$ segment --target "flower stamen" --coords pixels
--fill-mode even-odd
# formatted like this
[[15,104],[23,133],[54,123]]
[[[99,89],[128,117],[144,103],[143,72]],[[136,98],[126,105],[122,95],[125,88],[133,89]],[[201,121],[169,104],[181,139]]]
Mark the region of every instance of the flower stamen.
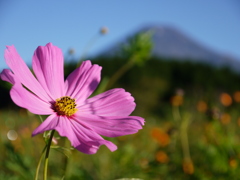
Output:
[[58,114],[59,115],[71,116],[72,115],[76,112],[77,112],[78,109],[75,107],[77,106],[75,102],[75,99],[73,99],[68,96],[64,96],[59,99],[57,99],[54,105],[54,109]]

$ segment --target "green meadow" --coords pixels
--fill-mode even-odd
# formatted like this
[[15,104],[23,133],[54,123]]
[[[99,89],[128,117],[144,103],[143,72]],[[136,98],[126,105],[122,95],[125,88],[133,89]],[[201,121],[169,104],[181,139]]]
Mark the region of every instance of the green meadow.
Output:
[[[240,75],[225,67],[217,68],[203,64],[190,61],[180,61],[172,59],[157,58],[148,56],[149,46],[139,50],[134,49],[122,56],[110,57],[93,57],[92,62],[103,66],[101,83],[95,93],[96,94],[115,87],[122,88],[131,93],[137,105],[133,115],[145,117],[145,126],[136,134],[112,138],[103,137],[118,145],[118,150],[111,152],[105,146],[101,146],[98,152],[93,155],[84,154],[72,148],[67,138],[55,134],[50,154],[48,174],[49,180],[65,179],[70,180],[82,179],[87,180],[141,179],[148,180],[173,180],[177,179],[208,180],[216,179],[220,180],[231,179],[239,179],[240,164]],[[41,122],[40,117],[14,105],[9,96],[10,84],[1,81],[0,138],[0,179],[19,180],[25,180],[34,179],[37,167],[45,142],[42,134],[31,138],[31,133]],[[78,65],[76,59],[68,59],[65,68],[66,77]],[[39,170],[39,179],[43,179],[43,162]]]

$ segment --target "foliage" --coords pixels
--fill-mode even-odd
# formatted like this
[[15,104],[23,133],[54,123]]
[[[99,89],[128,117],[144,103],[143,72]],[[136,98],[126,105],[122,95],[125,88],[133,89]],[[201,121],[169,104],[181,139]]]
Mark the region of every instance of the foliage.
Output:
[[[68,159],[64,154],[65,150],[51,151],[49,169],[51,179],[84,179],[115,179],[124,178],[157,179],[238,179],[240,147],[239,112],[240,105],[236,93],[240,90],[239,75],[226,69],[217,69],[201,64],[155,59],[151,59],[143,66],[135,66],[124,75],[113,87],[123,87],[135,97],[137,104],[137,110],[133,113],[146,118],[146,126],[138,134],[111,139],[120,148],[112,153],[103,146],[96,155],[86,155],[72,149]],[[1,134],[0,179],[33,179],[38,160],[44,144],[40,135],[31,139],[31,133],[40,122],[39,118],[22,109],[13,110],[9,109],[1,109],[1,125],[0,130]],[[103,77],[109,77],[123,64],[125,60],[117,59],[95,59],[94,62],[103,66]],[[221,96],[223,92],[229,95],[232,102],[227,106],[222,103]],[[12,141],[7,138],[7,133],[11,130],[16,130],[18,138]],[[57,142],[59,146],[69,147],[69,141],[61,137]],[[73,64],[65,67],[71,69]],[[185,151],[189,148],[189,156]],[[186,146],[186,136],[188,142]]]
[[[128,179],[132,178],[139,179],[164,180],[181,179],[207,180],[216,179],[239,179],[240,161],[240,75],[225,68],[215,68],[204,64],[187,61],[150,57],[151,44],[148,35],[136,35],[124,49],[123,56],[111,57],[99,57],[92,60],[103,67],[102,74],[102,81],[97,92],[116,87],[123,87],[134,96],[137,106],[133,114],[145,118],[146,124],[142,130],[136,134],[111,139],[118,147],[118,151],[110,152],[105,146],[101,147],[97,154],[87,155],[71,148],[69,142],[66,138],[56,135],[51,149],[49,164],[49,174],[50,180],[63,179],[75,180],[76,179],[98,180],[113,179]],[[23,180],[33,179],[41,152],[45,144],[41,135],[31,138],[31,133],[41,122],[38,116],[33,115],[24,109],[18,108],[11,101],[9,95],[10,87],[8,83],[0,81],[1,100],[0,119],[1,124],[0,129],[1,134],[0,143],[1,154],[0,159],[0,179]],[[78,63],[71,62],[65,65],[65,76],[75,69]],[[42,172],[39,177],[42,179]]]

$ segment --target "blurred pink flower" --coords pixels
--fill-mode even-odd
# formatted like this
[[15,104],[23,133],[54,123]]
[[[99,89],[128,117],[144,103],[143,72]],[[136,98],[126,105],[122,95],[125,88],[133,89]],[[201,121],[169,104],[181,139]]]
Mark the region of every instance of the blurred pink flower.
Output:
[[10,82],[13,85],[10,94],[13,101],[19,106],[27,109],[34,114],[45,115],[51,115],[32,132],[32,137],[45,131],[56,129],[61,136],[66,136],[70,141],[73,147],[84,153],[91,154],[95,154],[101,145],[106,145],[112,151],[116,150],[117,146],[111,142],[103,139],[100,135],[110,137],[114,137],[136,133],[144,124],[144,119],[137,116],[129,116],[135,108],[134,99],[131,94],[120,88],[110,90],[95,96],[88,99],[100,82],[101,67],[97,65],[92,65],[90,60],[84,61],[80,67],[76,69],[64,80],[63,61],[64,63],[62,52],[59,48],[50,43],[45,46],[39,46],[34,53],[32,61],[32,65],[35,77],[31,72],[25,63],[18,54],[14,46],[7,46],[4,57],[11,70],[4,69],[0,75],[2,80]]

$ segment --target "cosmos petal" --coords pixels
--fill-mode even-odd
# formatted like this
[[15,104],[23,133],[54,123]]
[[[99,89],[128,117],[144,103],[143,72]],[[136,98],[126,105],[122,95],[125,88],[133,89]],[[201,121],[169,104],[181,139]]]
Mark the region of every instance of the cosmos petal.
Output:
[[59,119],[61,119],[61,117],[56,115],[57,114],[53,114],[51,115],[45,120],[33,131],[32,136],[34,136],[38,134],[43,133],[43,132],[55,129],[59,122]]
[[17,52],[14,46],[7,46],[7,48],[5,51],[4,57],[7,64],[10,68],[19,82],[20,82],[31,91],[39,97],[45,101],[48,102],[52,100],[48,95],[40,84],[33,75],[25,63]]
[[12,84],[13,85],[18,82],[19,83],[21,82],[19,81],[15,78],[14,79],[14,75],[9,69],[5,69],[1,72],[0,77],[3,81],[6,81]]
[[100,73],[102,68],[100,66],[91,64],[91,61],[87,60],[89,61],[86,61],[82,62],[81,66],[73,71],[67,78],[65,82],[65,88],[67,88],[66,95],[76,99],[76,103],[77,101],[79,105],[80,104],[84,101],[91,95],[98,85],[100,81]]
[[61,49],[55,46],[54,46],[50,43],[49,43],[45,46],[39,46],[35,51],[33,56],[33,60],[32,64],[34,72],[38,80],[47,93],[55,100],[58,98],[62,97],[64,93],[64,84],[63,59],[63,55]]
[[115,137],[124,135],[133,134],[137,132],[141,129],[144,124],[144,119],[140,117],[136,116],[117,116],[103,117],[95,115],[86,114],[76,113],[76,119],[78,119],[84,125],[89,127],[95,131],[97,133],[104,136],[111,137]]
[[65,117],[62,117],[62,118],[58,123],[57,127],[55,128],[59,133],[62,137],[63,136],[67,137],[70,141],[73,147],[74,147],[80,151],[87,154],[95,154],[101,145],[105,145],[112,151],[114,151],[118,148],[112,142],[105,140],[93,130],[85,126],[84,126],[77,121],[73,119]]
[[95,114],[101,116],[127,116],[131,114],[135,108],[136,104],[134,103],[134,99],[131,95],[131,94],[120,88],[116,88],[105,92],[93,97],[86,100],[84,105],[83,105],[77,108],[83,113],[90,114]]
[[13,85],[10,91],[10,95],[15,104],[16,104],[21,107],[28,109],[31,112],[35,114],[47,115],[52,113],[54,111],[51,109],[51,105],[38,97],[24,88],[14,74],[9,70],[6,69],[2,71],[1,75],[1,79],[5,81],[7,81],[13,84]]

